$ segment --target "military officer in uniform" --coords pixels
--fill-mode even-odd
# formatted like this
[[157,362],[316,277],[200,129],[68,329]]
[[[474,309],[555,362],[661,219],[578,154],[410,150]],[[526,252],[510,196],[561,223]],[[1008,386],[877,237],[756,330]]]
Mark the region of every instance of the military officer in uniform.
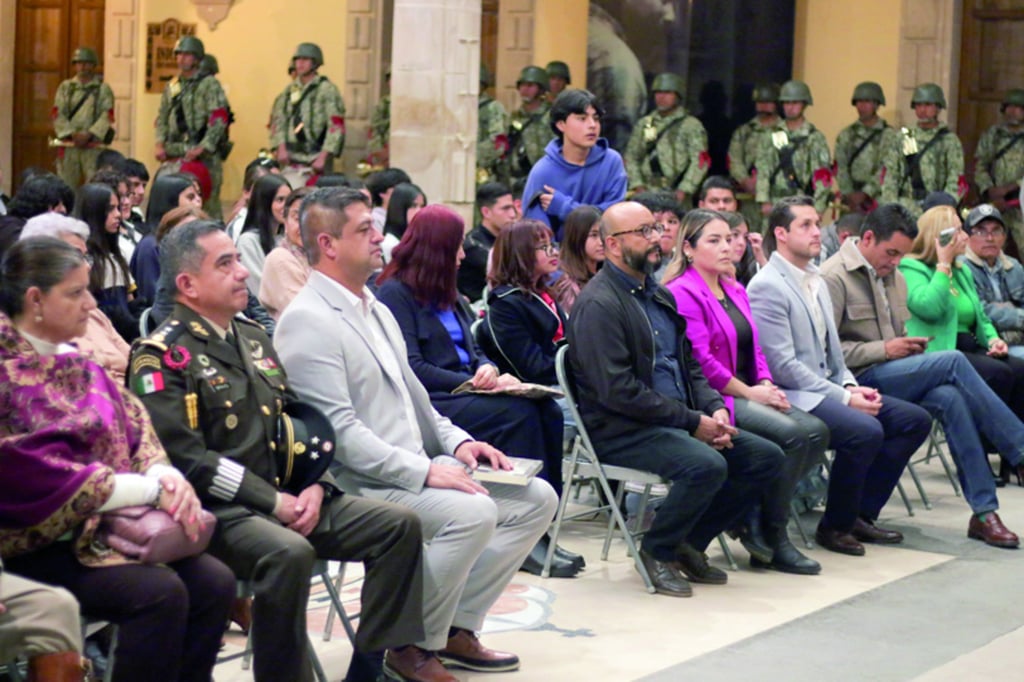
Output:
[[96,169],[96,160],[101,150],[113,140],[114,95],[110,87],[95,73],[98,63],[97,53],[89,47],[79,47],[73,52],[72,63],[76,75],[60,84],[56,92],[52,114],[55,136],[60,143],[57,165],[59,175],[70,187],[75,188],[92,176]]
[[1024,175],[1024,89],[1010,89],[1005,95],[1001,104],[1002,122],[991,127],[981,135],[975,153],[974,180],[981,197],[998,209],[1013,237],[1019,252],[1024,253],[1024,224],[1021,213],[1020,199],[1021,179]]
[[710,165],[706,130],[699,120],[688,113],[683,105],[684,89],[682,78],[673,73],[663,73],[656,76],[652,84],[656,109],[638,121],[634,128],[624,155],[630,188],[634,193],[663,189],[673,191],[678,202],[682,203],[700,187]]
[[571,83],[571,75],[568,65],[563,61],[556,60],[548,63],[545,69],[548,77],[548,93],[547,98],[549,102],[553,102],[556,97]]
[[858,120],[841,131],[836,139],[835,154],[837,169],[837,182],[843,203],[850,211],[866,213],[874,209],[877,205],[881,190],[880,177],[883,150],[895,134],[886,121],[877,114],[879,107],[885,105],[885,97],[881,86],[874,82],[862,82],[855,87],[850,101],[858,113]]
[[[195,221],[171,231],[161,242],[161,270],[174,279],[177,305],[158,331],[137,343],[132,352],[129,380],[148,410],[157,433],[176,466],[186,474],[206,508],[219,518],[209,551],[230,566],[239,579],[249,580],[254,590],[253,619],[254,678],[258,681],[313,680],[307,649],[306,612],[312,567],[316,558],[365,562],[366,574],[355,654],[347,679],[375,680],[384,649],[402,650],[423,636],[422,597],[422,537],[417,515],[389,503],[342,494],[329,472],[300,490],[285,490],[279,484],[285,475],[276,464],[275,452],[286,430],[278,427],[280,413],[294,397],[270,340],[258,325],[236,316],[246,306],[248,274],[231,239],[215,221]],[[323,456],[334,457],[330,438],[317,444]]]
[[271,146],[276,149],[276,156],[284,175],[293,187],[312,184],[318,176],[333,172],[333,160],[341,156],[345,140],[345,106],[338,88],[328,79],[317,72],[323,64],[322,48],[313,43],[301,43],[294,52],[293,61],[297,76],[286,89],[281,105],[274,115],[270,139]]
[[546,144],[553,138],[548,116],[550,107],[544,95],[549,82],[546,71],[538,66],[526,66],[522,70],[516,85],[522,101],[520,108],[511,113],[508,131],[509,148],[505,157],[505,182],[511,186],[516,180],[527,178],[533,165],[544,156]]
[[964,174],[964,159],[962,145],[957,135],[938,119],[939,112],[947,106],[942,88],[933,82],[917,85],[913,93],[911,103],[918,121],[913,128],[903,127],[891,140],[883,152],[883,165],[880,203],[900,202],[916,217],[922,214],[921,202],[932,192],[944,192],[959,199],[964,197],[968,189]]
[[493,84],[493,79],[487,67],[481,64],[480,68],[478,106],[477,167],[476,183],[478,187],[489,182],[495,182],[499,176],[501,161],[509,151],[509,116],[504,106],[490,95],[488,90]]
[[753,89],[752,96],[756,113],[754,117],[737,128],[732,135],[728,151],[728,160],[729,174],[739,188],[737,198],[740,203],[740,210],[751,230],[758,231],[762,221],[761,206],[754,201],[756,189],[756,166],[757,154],[764,139],[773,131],[782,129],[783,124],[777,109],[778,105],[779,89],[775,83],[757,84]]
[[789,80],[781,86],[779,99],[783,109],[784,125],[763,138],[755,165],[757,169],[756,200],[761,204],[763,216],[767,217],[776,201],[786,197],[806,194],[813,197],[815,208],[820,214],[824,212],[833,196],[832,185],[831,156],[826,137],[803,116],[807,107],[814,104],[809,87],[800,80]]
[[391,71],[389,67],[385,73],[385,90],[377,104],[371,116],[368,132],[367,150],[368,154],[367,162],[375,170],[386,168],[389,164],[390,105],[390,93]]
[[157,117],[155,156],[162,165],[158,173],[188,171],[187,164],[198,163],[205,167],[211,182],[210,196],[204,197],[204,211],[219,219],[221,215],[220,192],[223,179],[222,161],[226,155],[227,131],[230,120],[229,107],[223,90],[215,77],[200,72],[199,66],[205,54],[203,43],[195,36],[183,36],[176,43],[174,51],[180,73],[168,83],[163,92]]

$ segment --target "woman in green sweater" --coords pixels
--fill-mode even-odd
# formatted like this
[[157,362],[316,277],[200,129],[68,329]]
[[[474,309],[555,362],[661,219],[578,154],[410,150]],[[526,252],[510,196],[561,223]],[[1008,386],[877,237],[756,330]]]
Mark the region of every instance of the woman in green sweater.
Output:
[[[908,307],[912,315],[905,325],[907,335],[932,337],[925,352],[960,350],[980,375],[1003,399],[1019,417],[1024,417],[1024,361],[1008,356],[1008,345],[1000,338],[985,312],[976,290],[970,270],[959,262],[969,239],[954,208],[947,206],[939,206],[928,210],[918,220],[919,232],[913,244],[912,251],[904,257],[899,267],[906,280],[908,292]],[[952,226],[957,229],[946,245],[940,243],[939,233]]]

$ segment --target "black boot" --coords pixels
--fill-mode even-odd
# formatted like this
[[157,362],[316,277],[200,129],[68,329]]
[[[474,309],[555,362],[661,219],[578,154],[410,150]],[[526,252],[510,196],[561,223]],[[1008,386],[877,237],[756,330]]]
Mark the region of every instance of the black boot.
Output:
[[771,562],[764,562],[752,556],[750,565],[755,568],[771,569],[781,572],[803,575],[817,575],[821,570],[820,564],[814,560],[802,554],[792,543],[785,528],[775,530],[767,530],[766,534],[773,549],[773,557]]
[[762,531],[761,514],[761,506],[757,503],[748,514],[744,525],[730,532],[731,537],[738,539],[752,557],[763,563],[771,563],[773,555],[773,550],[771,545],[765,538]]

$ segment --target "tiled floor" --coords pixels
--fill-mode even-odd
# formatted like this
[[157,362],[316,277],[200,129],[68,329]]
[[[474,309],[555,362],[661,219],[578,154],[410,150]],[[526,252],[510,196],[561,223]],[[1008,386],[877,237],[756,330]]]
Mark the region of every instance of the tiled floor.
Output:
[[[781,646],[799,648],[818,617],[827,614],[841,632],[871,631],[865,625],[875,614],[869,595],[893,593],[930,598],[915,586],[915,579],[964,560],[1016,572],[1017,552],[985,547],[964,539],[969,512],[962,498],[955,496],[937,463],[919,468],[935,508],[928,511],[912,492],[916,515],[910,518],[897,498],[886,507],[882,521],[908,534],[904,547],[869,547],[866,558],[847,557],[815,548],[808,552],[825,567],[821,576],[805,577],[750,570],[739,543],[731,543],[741,569],[730,573],[728,586],[696,586],[692,600],[647,595],[620,542],[614,543],[608,562],[599,560],[603,523],[574,523],[566,527],[561,544],[585,555],[589,566],[578,578],[546,580],[520,573],[489,617],[483,641],[491,647],[518,652],[523,662],[520,672],[498,675],[455,672],[463,682],[496,679],[511,682],[575,679],[621,681],[647,677],[662,680],[683,679],[682,670],[692,663],[700,673],[685,679],[740,679],[729,674],[713,674],[716,652],[727,647],[746,647],[747,655],[735,659],[758,670],[757,638],[773,637],[770,652]],[[1024,612],[1017,626],[960,652],[955,645],[936,652],[916,650],[929,644],[911,637],[898,650],[919,657],[896,673],[870,678],[938,682],[968,679],[1004,680],[1021,679],[1014,661],[1024,642]],[[309,617],[310,629],[320,658],[332,682],[343,676],[351,650],[339,624],[332,642],[322,642],[319,635],[327,607],[315,590]],[[1001,490],[1002,516],[1008,526],[1024,532],[1024,489],[1015,486]],[[762,679],[860,679],[839,664],[832,675],[807,672]],[[252,678],[236,661],[217,667],[218,682],[241,682]],[[358,598],[358,566],[350,567],[345,599]],[[716,543],[710,551],[713,561],[724,568],[726,564]],[[230,637],[229,651],[243,644],[240,636]],[[804,524],[813,529],[817,514],[806,514]],[[952,589],[977,590],[980,585],[967,583]],[[941,594],[935,598],[956,599],[956,594]],[[908,476],[903,477],[908,490],[913,490]],[[920,677],[902,670],[921,670]],[[963,613],[964,618],[986,615]]]

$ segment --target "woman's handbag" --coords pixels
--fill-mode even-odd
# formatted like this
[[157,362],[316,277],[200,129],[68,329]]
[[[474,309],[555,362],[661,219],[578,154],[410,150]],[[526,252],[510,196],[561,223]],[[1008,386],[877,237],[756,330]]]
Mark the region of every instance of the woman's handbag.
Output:
[[200,515],[203,526],[196,541],[190,540],[179,523],[168,512],[148,506],[130,506],[103,513],[96,539],[130,558],[148,564],[169,563],[202,553],[210,542],[216,522],[216,516],[205,510],[201,510]]

